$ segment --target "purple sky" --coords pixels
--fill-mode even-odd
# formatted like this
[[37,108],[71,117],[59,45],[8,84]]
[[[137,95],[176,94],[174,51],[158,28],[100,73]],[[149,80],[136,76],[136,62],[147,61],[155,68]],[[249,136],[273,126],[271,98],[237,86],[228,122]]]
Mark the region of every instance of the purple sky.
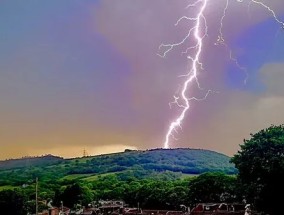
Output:
[[[194,1],[148,0],[112,0],[90,1],[56,0],[42,1],[2,0],[0,4],[0,119],[0,142],[1,146],[0,159],[30,155],[54,154],[66,157],[82,156],[84,148],[91,155],[119,151],[129,148],[144,149],[162,147],[169,124],[181,111],[176,107],[170,109],[169,104],[184,81],[180,76],[188,72],[188,59],[180,53],[188,47],[188,43],[172,50],[164,59],[158,56],[160,43],[177,43],[185,36],[192,24],[184,20],[179,26],[173,26],[180,16],[196,14],[196,9],[185,9],[187,5]],[[220,152],[231,156],[236,153],[244,138],[248,138],[250,134],[274,124],[284,124],[284,32],[280,24],[275,21],[271,13],[263,7],[246,0],[242,2],[231,1],[223,24],[224,37],[234,56],[247,71],[249,80],[244,84],[246,75],[229,57],[229,51],[223,46],[215,45],[226,0],[209,0],[205,13],[208,26],[208,35],[204,40],[204,47],[201,57],[204,69],[199,74],[199,81],[203,91],[197,90],[194,85],[187,95],[202,97],[208,88],[218,93],[209,94],[207,100],[192,103],[191,108],[176,135],[177,141],[170,141],[170,147],[204,148]],[[284,20],[284,5],[282,0],[267,1],[262,1],[273,9],[280,20]]]

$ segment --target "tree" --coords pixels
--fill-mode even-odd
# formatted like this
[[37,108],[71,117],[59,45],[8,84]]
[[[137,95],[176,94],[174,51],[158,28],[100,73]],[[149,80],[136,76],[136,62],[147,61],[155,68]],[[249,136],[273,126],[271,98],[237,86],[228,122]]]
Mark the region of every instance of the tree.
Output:
[[86,205],[92,201],[93,199],[93,194],[91,190],[90,190],[88,186],[84,186],[80,184],[76,183],[66,187],[66,188],[63,192],[60,197],[63,202],[63,204],[70,208],[73,208],[75,204],[79,204]]
[[24,203],[26,201],[25,197],[22,192],[19,192],[21,191],[14,189],[16,190],[5,190],[0,192],[0,206],[1,214],[8,214],[19,215],[23,215],[27,213],[26,210]]
[[167,200],[170,205],[171,206],[176,210],[181,210],[180,205],[186,205],[188,201],[188,195],[187,197],[188,191],[188,186],[175,186],[174,184],[174,186],[167,188],[169,189],[167,193]]
[[256,209],[272,215],[283,214],[283,207],[281,202],[284,191],[284,183],[283,185],[284,177],[284,125],[277,126],[273,125],[268,128],[263,130],[262,130],[255,134],[251,134],[251,138],[248,140],[244,140],[244,144],[240,145],[241,149],[231,160],[239,171],[239,178],[244,188],[246,199],[255,205]]
[[212,173],[211,172],[202,174],[197,177],[193,178],[189,183],[189,196],[190,204],[193,205],[197,203],[204,202],[233,202],[237,200],[236,194],[235,190],[236,190],[237,181],[235,176],[230,176],[223,173],[218,172]]

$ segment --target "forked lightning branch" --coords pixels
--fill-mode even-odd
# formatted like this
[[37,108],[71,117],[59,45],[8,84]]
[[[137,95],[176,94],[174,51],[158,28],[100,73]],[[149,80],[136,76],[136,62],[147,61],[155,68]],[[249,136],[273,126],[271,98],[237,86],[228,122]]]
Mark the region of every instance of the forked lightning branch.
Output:
[[[190,109],[191,101],[196,100],[202,100],[207,98],[211,90],[208,90],[202,98],[191,97],[187,97],[189,90],[194,83],[200,88],[200,84],[198,80],[198,75],[203,68],[200,58],[203,50],[203,40],[208,34],[208,28],[206,18],[204,13],[209,5],[208,2],[215,0],[198,0],[196,1],[190,1],[186,8],[187,9],[194,7],[198,11],[196,16],[181,16],[174,25],[179,25],[180,21],[185,21],[189,22],[190,27],[187,34],[178,42],[160,45],[159,49],[162,50],[158,55],[164,58],[172,50],[177,47],[188,43],[194,41],[192,45],[191,43],[183,52],[191,65],[188,71],[183,75],[185,78],[179,95],[174,95],[174,101],[170,103],[176,105],[181,110],[174,120],[170,122],[164,141],[164,148],[169,148],[171,141],[176,140],[176,135],[181,127],[187,113]],[[219,34],[217,39],[215,45],[224,45],[229,51],[229,57],[236,65],[239,69],[245,71],[246,75],[247,73],[246,69],[239,64],[236,58],[234,58],[232,52],[226,43],[223,33],[223,22],[226,17],[226,13],[229,6],[229,0],[224,0],[224,5],[223,14],[220,20]],[[274,11],[271,7],[260,1],[254,0],[235,0],[239,3],[248,2],[248,7],[251,7],[252,5],[261,7],[271,14],[276,22],[284,29],[284,22],[279,19]]]

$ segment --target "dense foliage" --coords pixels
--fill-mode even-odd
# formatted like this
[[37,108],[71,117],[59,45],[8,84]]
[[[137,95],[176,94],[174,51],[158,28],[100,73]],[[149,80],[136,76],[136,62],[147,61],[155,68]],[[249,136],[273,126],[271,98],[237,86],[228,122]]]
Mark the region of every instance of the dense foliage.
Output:
[[37,157],[25,157],[18,159],[9,159],[4,161],[0,161],[0,170],[11,169],[20,168],[24,168],[30,166],[41,166],[50,165],[58,163],[64,159],[61,157],[50,155],[43,155],[45,156]]
[[27,203],[25,196],[21,190],[5,190],[0,192],[0,204],[1,214],[9,214],[22,215],[26,215],[26,211],[27,211],[25,207],[25,203]]
[[[214,202],[218,199],[218,202],[224,202],[230,199],[230,201],[236,201],[237,197],[232,189],[236,183],[236,177],[226,175],[222,173],[207,173],[197,176],[189,177],[182,179],[177,179],[173,180],[165,176],[162,180],[150,178],[144,179],[134,179],[122,180],[115,174],[97,177],[96,179],[90,182],[84,180],[78,179],[67,181],[57,181],[47,184],[44,182],[39,181],[39,192],[38,194],[39,202],[43,202],[43,200],[52,200],[54,206],[60,206],[62,202],[66,206],[73,208],[78,204],[85,205],[93,201],[95,202],[101,199],[108,200],[123,200],[131,207],[137,207],[138,203],[143,209],[158,209],[181,210],[180,205],[193,205],[199,202]],[[33,183],[28,186],[23,188],[17,188],[15,191],[9,190],[0,191],[0,207],[9,209],[12,204],[16,204],[14,215],[23,214],[27,211],[35,213],[35,184]],[[216,180],[217,178],[218,182],[215,186],[207,186]],[[218,193],[214,194],[217,189]],[[44,208],[43,204],[40,208]]]
[[[229,157],[215,152],[206,150],[184,149],[174,149],[170,150],[160,149],[155,150],[139,151],[131,151],[123,153],[119,153],[111,155],[112,156],[107,155],[99,156],[92,159],[84,166],[91,168],[92,172],[94,168],[101,173],[100,168],[105,169],[109,172],[120,170],[125,170],[123,169],[139,166],[146,170],[166,171],[165,170],[185,173],[198,174],[209,171],[223,171],[227,173],[235,173],[236,170],[233,167],[229,162]],[[81,171],[88,171],[87,167],[76,171],[76,173],[84,173]]]
[[[235,177],[213,172],[218,171],[224,172],[229,174],[237,172],[230,162],[230,158],[222,154],[205,150],[181,149],[174,149],[170,150],[156,149],[157,150],[139,151],[135,151],[127,150],[123,153],[119,153],[89,157],[61,160],[57,160],[56,163],[41,165],[42,161],[37,164],[18,167],[14,166],[10,169],[4,167],[0,173],[0,201],[2,207],[7,209],[11,207],[11,202],[18,201],[18,206],[14,208],[19,211],[12,214],[23,214],[27,212],[35,213],[35,178],[39,179],[39,191],[38,196],[40,209],[44,209],[47,206],[41,203],[52,199],[53,205],[60,206],[62,202],[64,205],[72,208],[77,204],[86,205],[92,201],[118,199],[124,200],[130,206],[137,207],[138,203],[142,208],[157,209],[180,209],[180,204],[189,205],[197,203],[197,201],[213,200],[215,199],[207,196],[212,191],[209,186],[204,186],[215,177],[221,180],[218,186],[228,188],[229,184],[221,184],[232,182],[228,177],[234,181]],[[200,195],[198,186],[203,187],[204,194]],[[195,196],[199,194],[199,199],[189,199],[189,196]],[[205,172],[211,172],[213,173],[208,175],[197,175]],[[19,159],[15,164],[20,164]],[[200,177],[201,182],[198,183]],[[9,202],[5,201],[9,198]]]
[[232,158],[232,162],[235,164],[239,171],[239,178],[243,186],[244,193],[248,201],[253,202],[258,209],[272,215],[283,214],[282,201],[281,197],[284,192],[284,125],[276,126],[272,125],[272,126],[255,134],[251,134],[251,139],[245,140],[243,145],[241,145],[241,150]]
[[222,154],[206,150],[184,149],[173,149],[169,150],[159,149],[155,150],[139,151],[128,151],[120,153],[73,159],[57,160],[57,164],[33,165],[27,165],[23,167],[10,169],[4,168],[5,170],[0,171],[0,186],[10,185],[15,186],[20,186],[27,183],[32,179],[37,177],[42,181],[48,182],[61,179],[64,180],[70,176],[74,175],[83,178],[93,177],[104,174],[116,173],[123,181],[129,178],[143,179],[150,177],[162,177],[166,171],[168,177],[170,174],[173,180],[180,177],[184,174],[198,174],[208,172],[220,171],[229,174],[236,173],[236,170],[230,162],[230,158]]
[[191,203],[206,202],[223,202],[232,203],[236,201],[240,202],[242,197],[238,195],[238,183],[235,176],[228,176],[223,173],[206,173],[192,179],[189,185],[189,193],[188,197]]

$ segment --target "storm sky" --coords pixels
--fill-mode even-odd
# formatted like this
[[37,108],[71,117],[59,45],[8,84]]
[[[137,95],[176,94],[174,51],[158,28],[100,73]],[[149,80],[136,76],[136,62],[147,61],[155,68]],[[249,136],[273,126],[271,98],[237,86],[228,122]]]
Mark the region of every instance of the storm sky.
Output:
[[[194,1],[176,0],[87,0],[83,1],[67,0],[36,1],[32,0],[1,0],[0,8],[0,159],[48,154],[70,157],[82,156],[84,149],[91,155],[122,151],[127,148],[132,149],[162,148],[169,123],[176,118],[180,109],[174,106],[170,109],[169,102],[173,101],[173,95],[180,92],[180,87],[185,79],[179,76],[188,73],[189,63],[185,55],[180,54],[188,47],[187,43],[172,50],[164,59],[158,56],[160,43],[176,43],[182,40],[192,25],[190,21],[184,21],[178,26],[174,25],[181,16],[196,15],[197,8],[185,8]],[[174,136],[178,139],[170,142],[170,148],[180,147],[210,149],[230,156],[236,153],[245,138],[263,128],[284,123],[284,31],[269,11],[260,5],[244,0],[240,2],[231,0],[223,24],[223,34],[229,49],[221,45],[215,45],[219,32],[220,22],[227,0],[209,0],[205,13],[208,27],[208,35],[204,39],[204,46],[201,56],[204,70],[200,71],[198,78],[203,90],[190,89],[187,95],[203,97],[208,89],[214,91],[205,101],[193,102],[182,124],[182,129]],[[274,10],[279,20],[284,20],[284,7],[283,0],[263,1]],[[230,50],[235,59],[247,72],[237,67],[236,62],[230,59]]]

